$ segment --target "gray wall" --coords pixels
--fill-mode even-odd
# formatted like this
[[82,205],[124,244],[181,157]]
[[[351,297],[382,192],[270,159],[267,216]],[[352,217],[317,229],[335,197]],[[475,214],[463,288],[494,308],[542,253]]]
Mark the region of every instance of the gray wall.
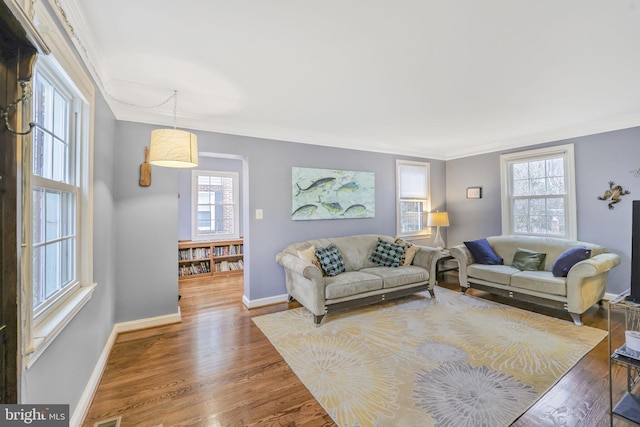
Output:
[[[449,245],[460,244],[464,241],[501,234],[500,181],[500,154],[573,142],[575,150],[578,234],[578,240],[600,244],[621,256],[621,265],[610,271],[607,291],[618,294],[628,288],[630,283],[631,231],[631,200],[640,199],[640,176],[635,176],[635,172],[640,168],[640,127],[610,132],[506,151],[470,157],[448,161],[446,173],[447,185],[446,193],[447,207],[450,214]],[[597,199],[607,189],[610,179],[631,192],[610,211],[606,203]],[[483,199],[466,199],[466,189],[470,186],[483,186]]]
[[[399,156],[205,132],[197,132],[200,152],[217,153],[244,157],[249,169],[244,181],[249,194],[245,195],[243,232],[245,240],[245,296],[252,301],[285,294],[284,271],[275,261],[275,255],[290,243],[319,237],[368,233],[379,233],[395,235],[395,160]],[[118,253],[117,257],[118,273],[117,320],[122,321],[175,312],[177,299],[176,247],[178,238],[178,171],[154,166],[151,187],[144,189],[137,187],[137,173],[144,145],[148,143],[149,135],[154,126],[136,123],[124,122],[119,124],[118,159]],[[364,219],[291,221],[291,170],[292,166],[368,171],[375,172],[376,188],[376,218]],[[431,161],[433,209],[443,209],[445,193],[445,165],[443,161]],[[255,209],[263,209],[265,219],[255,220]]]
[[153,167],[151,174],[151,184],[148,188],[139,186],[140,166],[144,159],[144,148],[149,145],[151,126],[134,124],[130,122],[118,122],[116,186],[117,191],[116,214],[116,280],[117,286],[115,306],[115,322],[121,322],[170,314],[178,312],[177,245],[178,235],[178,169]]
[[116,227],[114,203],[115,199],[115,153],[116,123],[115,118],[103,99],[97,93],[95,114],[94,175],[94,280],[97,284],[92,298],[46,350],[28,371],[24,371],[22,401],[28,403],[62,403],[69,404],[72,415],[94,369],[112,328],[114,320],[115,286],[115,233]]

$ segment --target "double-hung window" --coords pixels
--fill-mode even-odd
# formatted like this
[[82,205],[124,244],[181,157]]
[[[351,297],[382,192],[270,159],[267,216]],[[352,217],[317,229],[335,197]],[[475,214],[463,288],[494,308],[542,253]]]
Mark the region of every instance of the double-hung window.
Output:
[[501,160],[502,190],[502,222],[503,234],[547,236],[575,239],[577,238],[574,159],[573,144],[558,146],[502,155]]
[[397,209],[397,236],[414,236],[425,235],[427,231],[424,220],[429,209],[429,163],[401,160],[396,160],[396,183],[397,187],[396,191],[397,197],[396,203]]
[[33,115],[35,126],[32,137],[33,143],[32,153],[33,157],[31,182],[32,188],[32,254],[33,312],[36,319],[78,283],[78,276],[76,255],[78,251],[77,229],[80,195],[79,178],[77,172],[77,151],[75,119],[77,111],[73,95],[63,86],[57,83],[53,74],[47,72],[46,67],[38,67],[34,77]]
[[192,240],[209,240],[232,239],[239,237],[239,174],[235,172],[196,171],[192,171]]
[[86,74],[80,72],[74,58],[52,38],[51,45],[58,55],[39,56],[35,65],[31,88],[30,111],[24,113],[35,125],[29,136],[24,138],[23,159],[22,211],[23,245],[22,268],[23,298],[21,302],[24,321],[23,325],[24,367],[30,367],[91,297],[94,287],[92,266],[93,262],[92,157],[91,120],[94,91],[92,83]]

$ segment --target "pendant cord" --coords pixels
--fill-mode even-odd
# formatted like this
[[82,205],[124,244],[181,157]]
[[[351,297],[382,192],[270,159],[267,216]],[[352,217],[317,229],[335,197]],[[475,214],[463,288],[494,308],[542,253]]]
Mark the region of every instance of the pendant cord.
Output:
[[177,129],[177,97],[178,93],[177,90],[174,90],[174,96],[173,94],[174,102],[174,129]]

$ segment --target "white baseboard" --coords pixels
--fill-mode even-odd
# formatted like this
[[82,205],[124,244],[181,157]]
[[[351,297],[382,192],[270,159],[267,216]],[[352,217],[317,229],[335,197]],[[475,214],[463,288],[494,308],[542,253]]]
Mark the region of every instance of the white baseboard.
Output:
[[606,292],[603,298],[606,301],[608,301],[616,297],[618,295],[616,294]]
[[105,344],[102,352],[95,366],[91,376],[87,384],[75,410],[70,420],[70,427],[80,426],[85,417],[97,388],[111,351],[119,333],[171,324],[181,322],[181,314],[179,310],[177,313],[125,322],[118,323],[114,324],[111,332]]
[[179,310],[178,312],[166,315],[149,318],[141,319],[125,322],[118,323],[113,326],[117,333],[129,332],[130,331],[148,328],[166,325],[181,322],[181,314]]
[[244,294],[242,299],[242,303],[249,309],[251,309],[271,305],[280,303],[287,302],[288,298],[288,294],[284,294],[271,297],[253,300],[249,300]]

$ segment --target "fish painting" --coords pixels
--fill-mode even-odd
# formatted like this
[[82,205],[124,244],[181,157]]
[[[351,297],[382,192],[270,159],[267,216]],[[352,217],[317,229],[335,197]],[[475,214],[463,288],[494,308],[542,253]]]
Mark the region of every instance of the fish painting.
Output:
[[342,216],[346,216],[348,217],[350,216],[361,217],[365,214],[367,210],[366,206],[365,206],[361,204],[356,204],[349,206],[342,214]]
[[292,214],[292,217],[301,216],[307,216],[311,214],[317,210],[319,206],[312,204],[306,204],[302,206],[301,206],[295,210]]
[[319,196],[318,201],[324,208],[333,213],[337,213],[341,212],[343,208],[339,202],[332,202],[330,203],[322,202]]
[[337,220],[358,220],[364,218],[371,218],[375,216],[375,174],[371,172],[300,167],[291,167],[291,219],[295,221],[320,220],[332,219]]
[[354,181],[350,181],[342,185],[336,190],[335,189],[336,192],[345,191],[357,191],[359,188],[358,184]]
[[312,183],[306,188],[301,188],[299,184],[297,182],[296,184],[298,191],[296,195],[296,196],[300,194],[300,193],[313,191],[333,183],[336,179],[337,178],[331,177],[326,177],[317,180]]

